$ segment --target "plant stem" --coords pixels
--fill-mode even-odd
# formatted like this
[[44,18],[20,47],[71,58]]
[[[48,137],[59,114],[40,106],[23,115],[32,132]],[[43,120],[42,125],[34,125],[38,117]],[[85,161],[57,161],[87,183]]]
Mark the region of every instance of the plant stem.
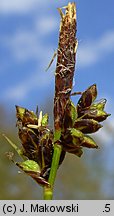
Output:
[[43,195],[43,199],[46,200],[52,200],[53,192],[51,187],[44,187]]
[[58,168],[60,157],[62,149],[62,146],[61,146],[57,144],[55,144],[54,147],[54,151],[52,160],[52,164],[50,173],[49,180],[48,180],[53,190],[53,188],[55,179],[57,170]]
[[58,9],[60,13],[61,17],[59,35],[59,40],[57,54],[57,60],[55,78],[55,86],[54,107],[54,131],[55,129],[54,138],[54,149],[51,167],[50,173],[48,181],[50,185],[50,189],[44,189],[44,199],[52,199],[53,192],[53,188],[59,163],[62,150],[61,140],[61,136],[62,130],[64,130],[63,120],[65,115],[65,110],[67,105],[69,101],[73,83],[73,79],[75,67],[75,58],[77,47],[77,41],[75,37],[76,35],[76,8],[75,3],[68,3],[68,6],[64,7],[66,8],[65,14],[63,13],[61,8]]
[[62,149],[62,148],[59,144],[55,144],[54,147],[54,151],[53,155],[51,168],[49,177],[48,182],[50,183],[50,187],[44,187],[44,200],[51,200],[53,197],[53,188],[55,180],[58,167],[61,153]]

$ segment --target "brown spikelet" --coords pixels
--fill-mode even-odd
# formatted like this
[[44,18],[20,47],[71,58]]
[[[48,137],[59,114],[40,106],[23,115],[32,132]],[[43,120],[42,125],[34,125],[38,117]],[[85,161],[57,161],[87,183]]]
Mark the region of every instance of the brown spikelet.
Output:
[[73,79],[75,67],[75,59],[77,46],[76,31],[76,8],[75,3],[70,3],[64,8],[66,9],[65,14],[64,14],[60,8],[58,9],[60,13],[61,17],[60,30],[59,37],[59,41],[57,55],[57,61],[55,79],[55,89],[54,108],[54,122],[55,130],[59,130],[62,128],[62,124],[66,106],[70,96],[72,88]]

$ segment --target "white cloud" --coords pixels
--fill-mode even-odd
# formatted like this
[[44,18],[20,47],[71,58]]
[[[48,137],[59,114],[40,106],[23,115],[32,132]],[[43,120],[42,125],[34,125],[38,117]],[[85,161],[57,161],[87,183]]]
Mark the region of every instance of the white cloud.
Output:
[[56,17],[55,16],[51,16],[47,15],[48,16],[44,16],[40,18],[39,16],[36,22],[36,26],[35,26],[37,31],[41,34],[39,35],[45,35],[50,33],[56,29],[57,29],[58,23],[58,21]]
[[99,130],[100,131],[93,136],[99,141],[97,142],[100,142],[104,145],[108,146],[109,144],[113,146],[114,146],[114,132],[113,134],[114,128],[114,122],[113,120],[109,120],[109,118],[104,124],[103,128]]
[[[10,54],[10,57],[16,62],[22,62],[34,59],[35,60],[37,60],[44,61],[45,58],[45,64],[46,63],[46,59],[48,59],[48,58],[50,59],[52,57],[53,53],[53,49],[54,47],[50,44],[46,45],[48,44],[44,43],[44,37],[42,40],[42,34],[38,33],[35,28],[35,30],[31,31],[25,31],[17,32],[13,35],[10,37],[3,38],[2,41],[4,44],[7,50],[9,50]],[[50,30],[51,32],[51,29]],[[49,57],[50,54],[50,57]]]
[[51,34],[52,31],[53,33],[56,28],[57,30],[57,25],[59,25],[57,21],[57,18],[52,15],[48,15],[40,16],[41,17],[35,15],[33,22],[32,28],[28,30],[24,29],[26,30],[17,29],[11,36],[7,35],[2,38],[0,38],[2,44],[4,44],[5,48],[10,51],[10,56],[16,61],[25,61],[31,59],[37,59],[44,56],[44,54],[47,55],[46,52],[48,53],[48,57],[50,52],[49,50],[53,50],[54,47],[51,46],[51,39],[48,43],[49,45],[46,44],[45,39],[47,35]]
[[4,14],[21,13],[25,13],[31,11],[32,9],[36,9],[38,6],[38,8],[41,7],[42,9],[47,7],[51,5],[51,6],[55,5],[53,6],[57,7],[65,4],[66,6],[66,1],[64,0],[62,2],[46,0],[0,0],[0,12]]
[[100,40],[99,41],[99,45],[98,43],[99,49],[103,50],[101,51],[111,52],[109,51],[114,51],[114,30],[110,31],[104,34],[103,37],[102,36]]
[[[11,60],[12,59],[16,64],[16,60],[19,64],[20,63],[24,61],[28,61],[33,59],[36,60],[36,71],[38,72],[32,72],[31,75],[24,80],[21,81],[15,85],[7,88],[3,94],[2,98],[6,99],[15,100],[21,100],[25,98],[30,92],[36,88],[40,88],[45,86],[45,87],[49,85],[52,79],[52,75],[54,78],[54,73],[51,69],[52,73],[46,73],[45,71],[54,52],[53,47],[50,45],[46,45],[46,43],[44,43],[44,37],[42,40],[42,35],[38,30],[38,24],[39,26],[42,24],[44,28],[44,31],[46,31],[46,33],[49,33],[47,29],[45,30],[45,24],[50,28],[50,32],[54,27],[55,29],[54,24],[56,22],[55,20],[51,21],[51,16],[49,19],[49,16],[46,23],[43,19],[41,22],[39,18],[39,24],[37,20],[37,26],[35,21],[34,26],[34,27],[32,31],[25,30],[23,31],[18,31],[9,37],[1,38],[1,42],[5,45],[7,50],[9,50]],[[40,71],[40,69],[42,65],[42,69]],[[38,66],[37,64],[38,61]]]
[[[46,42],[44,46],[44,36],[42,40],[42,36],[50,33],[54,31],[54,30],[58,24],[57,23],[56,18],[50,17],[48,16],[46,21],[46,16],[45,18],[37,19],[34,25],[34,29],[31,31],[20,31],[11,36],[11,38],[3,39],[6,46],[9,46],[11,53],[14,57],[16,59],[20,61],[21,60],[26,60],[31,58],[35,58],[36,59],[39,55],[41,56],[45,49],[45,53],[50,51],[49,50],[49,49],[53,49],[51,45],[51,40],[50,43],[50,47],[46,47]],[[84,44],[79,44],[78,48],[77,57],[77,63],[79,67],[83,67],[90,66],[97,63],[113,52],[114,52],[114,31],[111,31],[106,33],[98,39],[89,41]]]
[[[11,54],[13,59],[17,61],[24,61],[33,59],[38,60],[39,63],[40,61],[40,65],[38,65],[38,67],[43,66],[45,71],[45,69],[51,59],[51,58],[53,54],[53,47],[48,45],[44,44],[44,37],[42,41],[42,35],[38,34],[38,30],[37,28],[39,24],[37,22],[37,26],[36,23],[34,26],[34,30],[30,32],[31,31],[23,31],[17,32],[10,38],[4,39],[5,41],[6,46],[9,47]],[[89,66],[89,65],[97,63],[99,61],[107,55],[114,51],[114,31],[105,34],[98,40],[89,42],[83,46],[79,46],[78,59],[80,66]],[[32,73],[31,77],[27,80],[20,83],[10,89],[7,89],[7,93],[6,91],[4,98],[6,96],[11,99],[12,98],[20,98],[24,97],[38,84],[36,81],[38,78],[41,79],[41,85],[51,82],[46,77],[41,75],[41,73],[37,74]],[[45,22],[46,21],[42,20],[43,25],[45,26]],[[49,19],[47,20],[48,24],[50,23]],[[53,24],[52,27],[53,29]]]
[[4,13],[8,13],[25,12],[32,9],[32,7],[34,7],[40,3],[42,1],[38,0],[0,0],[0,12]]
[[[34,29],[31,31],[20,31],[15,33],[10,37],[3,39],[3,41],[7,49],[9,47],[12,56],[15,60],[19,61],[23,61],[31,59],[38,59],[38,57],[43,55],[47,52],[49,57],[49,50],[54,50],[52,49],[57,47],[51,47],[51,40],[50,43],[50,48],[48,44],[48,46],[44,42],[44,36],[42,39],[42,35],[45,35],[50,33],[53,32],[56,27],[57,24],[56,19],[51,18],[53,17],[48,17],[46,22],[46,19],[37,20],[34,25]],[[114,52],[114,31],[106,33],[102,36],[102,37],[97,40],[93,41],[88,41],[87,43],[83,44],[79,44],[78,48],[77,57],[77,63],[79,67],[83,67],[90,66],[97,63],[113,52]]]
[[100,61],[112,52],[114,52],[114,30],[107,32],[98,39],[96,40],[87,41],[85,44],[79,44],[77,55],[78,60],[77,62],[81,68],[82,67],[89,66],[96,63]]
[[6,39],[6,43],[5,43],[6,45],[9,49],[13,58],[16,60],[21,61],[23,61],[35,58],[38,56],[38,53],[40,49],[39,50],[40,45],[39,40],[37,37],[37,35],[32,32],[28,31],[20,31],[22,32],[17,32],[8,39],[7,37]]
[[[33,21],[33,25],[31,30],[19,30],[10,36],[4,37],[2,40],[9,52],[11,58],[15,61],[25,61],[33,59],[40,61],[40,65],[44,66],[44,70],[45,69],[53,54],[53,48],[57,47],[52,47],[50,38],[50,46],[44,43],[45,38],[43,36],[52,32],[56,29],[59,24],[54,16],[50,15],[46,16],[47,15],[41,16],[35,14]],[[96,63],[101,60],[107,55],[114,51],[114,31],[109,31],[96,40],[91,40],[84,44],[79,44],[78,51],[78,60],[77,62],[81,68],[82,67],[89,66]],[[37,76],[40,76],[40,73],[36,75],[35,79],[33,74],[28,80],[18,84],[10,89],[9,88],[5,94],[9,98],[14,98],[19,97],[21,98],[28,94],[28,92],[32,90],[36,85]],[[0,0],[0,10],[4,9],[5,10],[13,11],[20,10],[24,10],[23,8],[30,9],[39,2],[43,5],[45,1],[33,0],[23,0],[22,2],[19,0],[12,0],[8,1],[4,0]],[[48,83],[48,79],[43,78],[43,80],[41,76],[41,79]],[[9,2],[10,2],[10,6],[8,7]],[[47,0],[46,5],[49,1]],[[33,80],[33,82],[30,81]],[[43,81],[40,82],[43,83]],[[26,7],[27,4],[27,8]]]
[[[109,133],[110,132],[106,129],[108,128],[105,128],[105,124],[104,126],[99,132],[94,135],[95,138],[99,140],[97,141],[103,144],[103,145],[107,145],[112,144],[112,140],[114,139],[113,135]],[[107,125],[110,124],[109,120]]]
[[53,74],[51,73],[46,73],[44,70],[42,73],[34,72],[25,80],[23,80],[19,83],[12,87],[7,88],[3,95],[4,99],[18,100],[22,100],[22,99],[26,98],[26,97],[29,93],[31,91],[37,88],[37,89],[42,87],[42,89],[45,85],[45,87],[49,85],[52,79]]

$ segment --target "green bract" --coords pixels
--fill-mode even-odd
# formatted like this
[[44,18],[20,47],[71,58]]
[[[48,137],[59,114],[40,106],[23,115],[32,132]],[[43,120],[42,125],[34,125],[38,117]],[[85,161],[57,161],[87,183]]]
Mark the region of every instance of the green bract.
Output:
[[96,143],[91,137],[86,135],[85,137],[84,135],[83,143],[82,141],[81,146],[89,148],[98,148],[97,144]]
[[54,132],[54,142],[58,141],[59,139],[60,141],[61,135],[61,130],[58,130]]
[[47,126],[48,124],[48,114],[46,113],[42,118],[42,123],[41,121],[42,125],[43,126]]
[[39,167],[38,163],[32,160],[28,160],[18,163],[23,169],[25,171],[40,171],[40,167]]
[[97,102],[91,105],[91,109],[93,109],[104,110],[105,105],[107,100],[103,98],[104,99],[99,100],[101,101],[95,101]]

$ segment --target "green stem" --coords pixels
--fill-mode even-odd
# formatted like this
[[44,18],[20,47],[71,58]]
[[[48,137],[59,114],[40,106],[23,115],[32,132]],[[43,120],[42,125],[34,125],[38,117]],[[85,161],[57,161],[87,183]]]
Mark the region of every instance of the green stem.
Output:
[[56,144],[54,146],[54,151],[53,155],[51,168],[49,177],[48,181],[50,184],[50,188],[45,188],[44,191],[44,199],[52,199],[53,195],[53,188],[55,180],[58,167],[61,153],[62,149],[62,147],[60,145]]
[[43,199],[46,200],[52,200],[53,191],[52,191],[51,187],[44,187],[43,195]]

